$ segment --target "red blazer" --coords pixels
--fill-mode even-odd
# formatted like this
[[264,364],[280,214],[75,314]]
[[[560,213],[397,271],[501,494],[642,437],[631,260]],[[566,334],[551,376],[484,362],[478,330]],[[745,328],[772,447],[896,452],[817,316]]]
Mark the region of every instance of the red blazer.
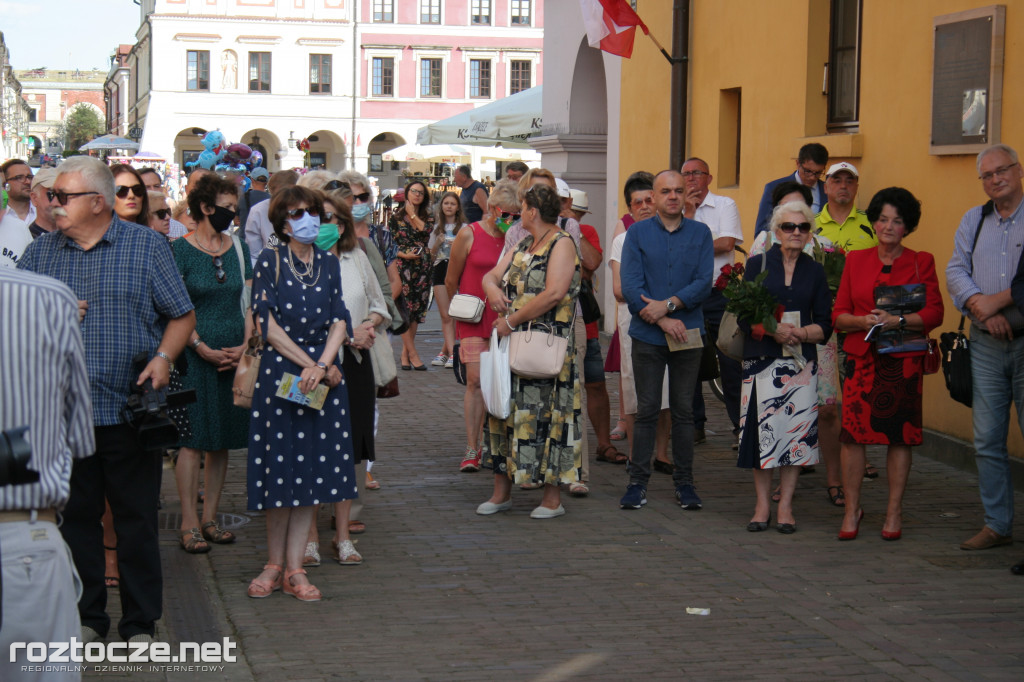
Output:
[[[834,307],[832,320],[834,325],[839,315],[846,313],[858,316],[868,315],[875,308],[874,285],[883,267],[876,247],[847,253],[845,266]],[[926,334],[942,323],[944,312],[943,302],[936,273],[933,255],[927,252],[917,252],[905,247],[903,253],[894,261],[889,281],[890,285],[897,285],[924,282],[926,286],[926,305],[919,313],[924,322]],[[847,353],[857,356],[865,355],[872,344],[864,341],[864,331],[847,333],[843,347]]]

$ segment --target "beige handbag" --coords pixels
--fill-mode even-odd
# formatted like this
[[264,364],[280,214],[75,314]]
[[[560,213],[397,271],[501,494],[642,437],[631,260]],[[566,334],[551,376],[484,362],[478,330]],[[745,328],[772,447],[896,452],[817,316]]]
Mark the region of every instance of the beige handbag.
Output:
[[477,297],[469,294],[457,294],[452,299],[450,304],[448,313],[450,317],[456,320],[468,323],[480,323],[484,309],[484,301]]
[[727,311],[723,315],[719,328],[717,343],[718,349],[726,356],[734,360],[742,362],[743,358],[743,352],[745,339],[745,335],[738,326],[738,320],[735,313]]
[[[245,350],[239,360],[232,386],[233,401],[234,405],[246,409],[251,408],[263,352],[264,344],[259,328],[258,321],[254,319],[254,326],[252,334],[247,341]],[[275,250],[277,273],[275,273],[275,287],[279,281],[280,261],[279,253]]]
[[522,377],[536,379],[550,379],[559,375],[563,366],[568,348],[569,339],[555,334],[548,325],[540,323],[534,328],[532,320],[525,330],[510,333],[509,362],[512,372]]

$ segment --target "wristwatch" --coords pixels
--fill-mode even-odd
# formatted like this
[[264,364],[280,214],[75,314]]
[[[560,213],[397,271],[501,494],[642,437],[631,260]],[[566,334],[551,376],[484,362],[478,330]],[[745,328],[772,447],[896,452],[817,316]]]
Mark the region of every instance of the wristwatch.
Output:
[[323,362],[317,362],[316,365],[319,368],[325,371],[326,373],[327,369],[327,365]]
[[901,315],[899,318],[899,329],[904,330],[907,324],[907,322],[905,316]]
[[673,313],[677,311],[678,308],[671,299],[668,299],[666,303],[667,309],[669,313]]

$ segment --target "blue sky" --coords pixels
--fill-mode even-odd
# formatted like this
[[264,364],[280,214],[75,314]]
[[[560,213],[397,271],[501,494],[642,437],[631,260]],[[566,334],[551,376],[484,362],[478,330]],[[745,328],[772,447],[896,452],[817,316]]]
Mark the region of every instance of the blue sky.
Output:
[[119,43],[133,44],[135,32],[140,22],[140,8],[131,0],[0,0],[0,26],[9,50],[11,63],[16,70],[44,67],[52,69],[109,69],[109,57]]

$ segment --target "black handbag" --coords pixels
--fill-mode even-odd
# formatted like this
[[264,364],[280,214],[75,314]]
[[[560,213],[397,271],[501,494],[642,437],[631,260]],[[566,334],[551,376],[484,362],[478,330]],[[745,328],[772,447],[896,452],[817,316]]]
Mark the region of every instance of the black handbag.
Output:
[[[973,382],[969,344],[969,339],[963,334],[965,318],[962,314],[958,329],[954,332],[945,332],[941,334],[939,344],[942,355],[942,370],[947,388],[951,398],[969,407],[973,405]],[[983,223],[987,215],[994,210],[994,203],[990,200],[982,208],[982,214],[976,230],[972,247],[971,261],[973,264],[973,253],[977,245]]]
[[578,299],[580,306],[583,320],[587,324],[599,321],[602,315],[600,307],[594,292],[593,284],[589,279],[582,280]]
[[947,389],[952,399],[972,408],[973,396],[971,363],[969,345],[969,340],[963,333],[964,319],[962,315],[959,329],[954,332],[947,332],[940,334],[941,365]]
[[392,320],[391,325],[392,334],[399,335],[403,334],[409,329],[411,318],[409,305],[403,292],[393,300],[399,313],[399,320]]
[[452,356],[454,374],[457,382],[462,385],[467,385],[466,370],[465,365],[461,362],[460,346],[460,342],[456,341],[453,347]]

